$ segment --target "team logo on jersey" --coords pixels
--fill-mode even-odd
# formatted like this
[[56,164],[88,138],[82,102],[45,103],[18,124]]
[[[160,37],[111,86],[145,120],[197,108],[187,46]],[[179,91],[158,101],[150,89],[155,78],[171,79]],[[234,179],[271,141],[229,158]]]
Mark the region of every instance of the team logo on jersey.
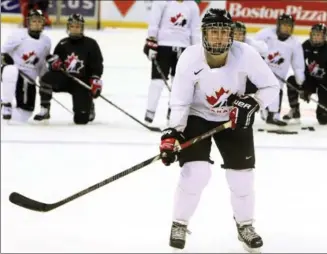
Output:
[[309,63],[309,59],[307,57],[306,60],[306,64],[308,68],[309,72],[311,76],[319,78],[323,78],[325,74],[325,70],[322,68],[320,68],[319,64],[316,63],[316,61],[311,61],[313,62]]
[[219,90],[215,91],[214,95],[208,96],[206,96],[206,99],[207,101],[211,106],[215,108],[223,106],[225,106],[226,102],[227,102],[226,100],[228,96],[229,90],[225,90],[224,88],[220,88]]
[[35,51],[31,51],[33,52],[30,52],[23,54],[22,59],[24,60],[25,64],[35,65],[39,62],[39,58],[36,55]]
[[282,65],[280,64],[284,63],[285,60],[278,51],[274,53],[270,53],[267,57],[268,60],[270,64],[278,65]]
[[170,20],[173,24],[175,26],[179,26],[184,27],[187,23],[187,19],[182,15],[184,14],[179,13],[175,16],[170,18]]
[[73,52],[71,55],[67,56],[66,60],[64,62],[66,69],[67,72],[74,73],[80,73],[80,71],[84,66],[84,61],[79,59],[79,57]]

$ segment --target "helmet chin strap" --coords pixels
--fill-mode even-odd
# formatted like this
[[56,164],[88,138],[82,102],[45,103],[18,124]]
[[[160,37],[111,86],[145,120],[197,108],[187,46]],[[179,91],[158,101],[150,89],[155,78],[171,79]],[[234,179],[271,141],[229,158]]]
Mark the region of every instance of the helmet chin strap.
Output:
[[28,32],[28,33],[31,37],[35,39],[39,39],[42,31],[34,31],[29,29]]

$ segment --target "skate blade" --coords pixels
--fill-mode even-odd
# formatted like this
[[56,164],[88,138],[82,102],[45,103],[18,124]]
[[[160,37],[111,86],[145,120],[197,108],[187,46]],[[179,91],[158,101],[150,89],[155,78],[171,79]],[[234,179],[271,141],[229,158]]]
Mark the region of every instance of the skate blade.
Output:
[[261,253],[261,248],[249,248],[243,241],[242,245],[243,243],[243,247],[245,250],[246,251],[250,253]]
[[41,125],[46,126],[50,125],[49,120],[50,119],[45,119],[43,120],[33,120],[32,123],[34,125]]
[[293,119],[285,120],[283,118],[283,121],[287,123],[289,125],[300,125],[301,124],[301,120],[300,119],[296,119],[292,118]]
[[184,249],[180,249],[172,247],[171,248],[171,253],[186,253],[188,252]]
[[246,251],[250,253],[261,253],[261,249],[260,247],[258,248],[251,248],[244,242],[240,236],[238,236],[238,240],[241,242],[244,249]]

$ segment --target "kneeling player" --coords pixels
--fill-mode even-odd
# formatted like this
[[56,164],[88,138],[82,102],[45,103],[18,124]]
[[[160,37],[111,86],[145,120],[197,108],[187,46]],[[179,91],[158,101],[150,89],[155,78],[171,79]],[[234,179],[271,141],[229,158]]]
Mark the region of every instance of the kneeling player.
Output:
[[[317,93],[318,97],[318,102],[327,108],[327,39],[326,41],[327,33],[326,25],[320,23],[312,26],[309,39],[302,44],[306,68],[305,69],[305,80],[302,86],[298,85],[294,76],[290,76],[287,81],[297,88],[301,90],[300,96],[309,103],[311,94]],[[299,121],[300,117],[300,106],[298,100],[298,92],[291,88],[287,87],[288,98],[291,109],[287,115],[283,116],[283,120],[292,120]],[[316,117],[319,123],[323,125],[327,124],[327,111],[321,107],[317,105],[316,113]]]
[[[52,92],[66,92],[71,94],[73,102],[74,122],[77,124],[86,124],[90,121],[93,121],[95,116],[93,98],[97,98],[100,94],[102,89],[102,85],[101,76],[103,72],[103,59],[101,51],[96,41],[93,39],[84,35],[84,19],[82,15],[78,14],[73,14],[68,18],[67,27],[67,31],[69,36],[61,40],[57,45],[52,56],[47,59],[48,67],[50,71],[45,74],[40,80],[41,112],[34,117],[35,120],[40,121],[50,118],[50,103],[52,96]],[[90,85],[90,91],[69,77],[67,76],[65,72],[70,74],[86,83]]]
[[[38,75],[42,75],[47,69],[43,67],[46,66],[46,57],[50,54],[51,44],[50,38],[42,33],[44,25],[44,17],[42,11],[38,10],[31,10],[28,15],[27,22],[28,28],[13,33],[3,45],[1,51],[1,61],[2,91],[1,95],[2,105],[2,113],[3,119],[9,120],[11,119],[19,121],[27,121],[34,111],[36,92],[35,85],[33,81]],[[16,107],[14,111],[12,109],[12,104],[15,97],[16,101]]]

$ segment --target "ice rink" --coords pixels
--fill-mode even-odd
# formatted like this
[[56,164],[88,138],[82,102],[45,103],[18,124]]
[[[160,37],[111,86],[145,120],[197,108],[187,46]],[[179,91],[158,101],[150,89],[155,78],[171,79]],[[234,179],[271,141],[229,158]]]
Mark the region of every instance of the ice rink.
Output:
[[[50,124],[44,125],[31,123],[26,125],[1,123],[1,252],[67,252],[106,252],[172,252],[168,245],[171,223],[173,197],[179,174],[178,164],[166,168],[159,161],[53,211],[43,214],[23,209],[10,203],[7,196],[14,191],[44,202],[53,203],[128,168],[157,154],[161,134],[150,132],[100,98],[96,102],[96,121],[86,126],[75,126],[70,114],[53,101]],[[303,126],[314,126],[316,131],[299,130],[298,135],[284,135],[270,134],[256,131],[263,123],[258,114],[255,126],[256,162],[256,220],[255,227],[264,240],[263,253],[290,252],[327,252],[327,162],[327,128],[318,126],[315,117],[315,103],[301,104],[303,111]],[[147,30],[109,29],[102,31],[86,31],[87,35],[96,38],[103,52],[105,68],[103,77],[104,83],[103,95],[137,118],[143,120],[150,77],[150,64],[142,52]],[[209,184],[205,190],[200,205],[189,226],[190,231],[185,252],[240,253],[244,252],[238,240],[229,199],[229,192],[224,172],[220,167],[222,160],[217,150],[213,149],[212,158],[216,161],[212,168],[213,175]],[[164,128],[169,93],[164,90],[159,106],[154,125]],[[64,29],[44,31],[51,37],[54,46],[66,34]],[[1,25],[1,45],[16,28]],[[55,98],[71,109],[70,95],[54,94]],[[288,104],[285,97],[283,112],[288,111]],[[35,111],[39,112],[39,100]]]

